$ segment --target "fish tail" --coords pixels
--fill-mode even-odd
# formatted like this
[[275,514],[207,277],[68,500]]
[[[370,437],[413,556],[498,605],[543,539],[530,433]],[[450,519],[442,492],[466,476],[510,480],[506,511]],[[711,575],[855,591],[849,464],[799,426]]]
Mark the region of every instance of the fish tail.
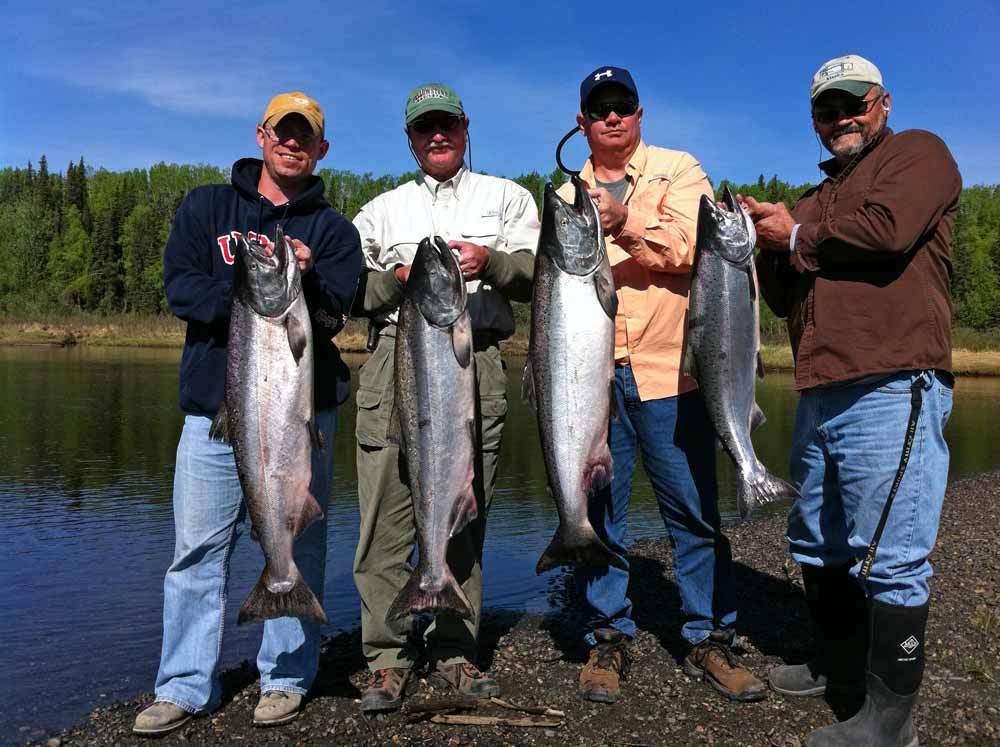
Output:
[[398,619],[411,614],[427,612],[436,614],[445,612],[454,614],[464,619],[472,619],[474,615],[473,609],[466,595],[458,583],[451,570],[446,567],[443,579],[436,582],[426,579],[427,574],[419,567],[415,570],[386,613],[386,621]]
[[292,587],[287,592],[275,592],[268,589],[269,572],[266,566],[258,582],[249,595],[240,610],[237,623],[241,625],[247,622],[285,617],[294,617],[326,624],[327,618],[321,604],[297,569],[294,569],[294,579]]
[[611,550],[598,536],[589,523],[582,527],[569,528],[561,522],[555,535],[536,565],[536,574],[564,565],[603,567],[613,566],[628,571],[628,564],[621,556]]
[[752,482],[742,479],[738,479],[737,492],[737,502],[740,515],[742,519],[746,519],[753,510],[759,506],[777,499],[797,499],[801,497],[797,489],[787,482],[765,470],[762,478]]

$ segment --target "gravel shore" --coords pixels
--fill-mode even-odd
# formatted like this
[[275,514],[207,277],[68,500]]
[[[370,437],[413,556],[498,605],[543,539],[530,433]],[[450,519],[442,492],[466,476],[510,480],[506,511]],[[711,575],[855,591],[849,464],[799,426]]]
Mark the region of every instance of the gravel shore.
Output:
[[[793,700],[772,694],[764,703],[730,704],[705,684],[688,680],[679,667],[686,650],[680,636],[679,602],[667,543],[644,541],[634,545],[629,557],[633,569],[631,594],[640,631],[633,646],[635,660],[620,703],[604,705],[585,702],[576,695],[577,676],[586,653],[578,645],[577,617],[568,575],[556,587],[560,612],[544,616],[504,610],[489,610],[483,622],[481,665],[496,674],[506,699],[521,705],[546,706],[565,713],[558,726],[538,727],[444,725],[405,711],[379,720],[364,720],[358,712],[360,689],[367,681],[358,630],[326,641],[319,678],[301,717],[289,725],[268,730],[251,728],[251,714],[258,695],[255,670],[250,663],[225,673],[226,698],[222,708],[157,741],[159,745],[283,744],[392,745],[599,745],[633,747],[661,745],[798,746],[810,731],[832,720],[831,708],[822,698]],[[916,717],[922,745],[1000,745],[1000,559],[1000,471],[950,484],[933,561],[935,569],[927,644],[927,669]],[[783,516],[770,516],[727,529],[733,548],[740,607],[740,633],[744,646],[743,662],[760,675],[782,661],[804,661],[811,644],[797,567],[787,561]],[[149,694],[93,711],[87,722],[57,735],[47,735],[35,744],[92,746],[149,744],[130,733],[134,714],[152,700]],[[407,702],[410,706],[449,696],[421,681],[418,693]],[[531,717],[493,705],[484,705],[469,714],[507,718]]]

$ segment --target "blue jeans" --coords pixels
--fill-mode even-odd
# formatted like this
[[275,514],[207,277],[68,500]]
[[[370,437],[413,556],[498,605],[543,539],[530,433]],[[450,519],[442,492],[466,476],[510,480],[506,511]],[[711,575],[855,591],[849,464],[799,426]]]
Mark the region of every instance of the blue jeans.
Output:
[[856,577],[879,521],[899,464],[911,410],[911,383],[919,379],[922,384],[922,405],[908,466],[893,502],[866,588],[875,600],[898,606],[921,606],[929,597],[927,582],[933,571],[927,559],[935,543],[948,474],[949,450],[942,433],[952,409],[953,392],[950,381],[932,371],[910,371],[834,386],[818,387],[802,391],[797,411],[791,458],[791,475],[802,496],[791,508],[788,520],[788,537],[791,555],[797,562],[822,567],[852,564],[851,573]]
[[[630,365],[615,368],[615,394],[618,416],[611,418],[608,439],[613,461],[613,478],[610,486],[591,495],[589,518],[598,534],[612,550],[624,556],[627,517],[638,447],[672,546],[673,570],[686,620],[682,628],[682,637],[695,646],[716,630],[735,628],[736,616],[730,544],[720,530],[715,467],[715,434],[699,392],[641,402]],[[586,644],[595,645],[594,629],[612,628],[632,639],[636,629],[627,592],[629,571],[613,568],[580,568],[575,571],[577,588],[583,588],[590,614]]]
[[[221,688],[216,674],[221,650],[230,558],[245,523],[246,511],[231,446],[208,439],[210,418],[187,414],[177,450],[173,496],[176,552],[164,581],[163,643],[155,688],[156,700],[168,701],[194,714],[213,711],[221,702]],[[263,692],[276,690],[304,694],[313,682],[318,667],[320,624],[287,617],[265,621],[257,662]],[[326,447],[313,453],[311,491],[324,511],[324,519],[313,523],[295,542],[294,559],[303,576],[322,604],[325,572],[327,526],[326,513],[333,473],[333,439],[336,429],[336,411],[331,409],[315,414]]]

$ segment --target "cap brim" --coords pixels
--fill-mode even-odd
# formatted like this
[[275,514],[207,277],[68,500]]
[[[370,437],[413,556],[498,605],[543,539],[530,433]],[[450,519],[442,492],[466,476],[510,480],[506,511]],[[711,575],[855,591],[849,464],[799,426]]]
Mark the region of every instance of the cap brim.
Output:
[[264,123],[271,123],[272,126],[276,126],[282,119],[291,114],[297,114],[303,117],[308,123],[313,132],[317,137],[321,137],[323,133],[322,127],[318,125],[310,115],[300,109],[290,108],[285,109],[278,109],[272,112]]
[[409,114],[406,120],[406,124],[410,124],[416,119],[429,112],[439,111],[454,115],[459,115],[464,116],[464,110],[459,106],[444,102],[440,99],[432,99],[419,103]]
[[581,101],[581,112],[585,109],[588,101],[594,94],[597,91],[602,87],[613,85],[617,86],[629,95],[633,97],[638,101],[638,96],[637,92],[621,81],[609,80],[597,83],[592,87],[587,96],[586,100]]
[[832,81],[822,86],[816,91],[812,97],[812,101],[815,101],[819,96],[828,91],[833,90],[838,90],[843,91],[860,98],[864,97],[876,84],[868,82],[856,81],[846,80],[848,81]]

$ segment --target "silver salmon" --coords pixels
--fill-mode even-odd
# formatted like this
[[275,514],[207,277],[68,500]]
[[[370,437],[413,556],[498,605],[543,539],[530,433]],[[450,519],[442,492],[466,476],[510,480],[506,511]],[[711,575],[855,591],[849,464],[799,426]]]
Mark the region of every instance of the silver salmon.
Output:
[[405,456],[418,533],[419,559],[416,569],[387,612],[387,620],[419,612],[448,612],[470,620],[474,610],[446,562],[447,542],[479,515],[473,485],[477,438],[475,428],[476,379],[471,324],[466,305],[466,289],[458,261],[442,238],[422,239],[411,267],[399,313],[395,352],[395,408],[390,427],[391,437],[398,439]]
[[300,573],[293,559],[294,540],[306,527],[323,516],[319,503],[310,492],[312,448],[323,448],[314,418],[313,346],[311,324],[303,292],[299,267],[291,248],[279,228],[271,255],[267,255],[265,243],[239,237],[233,275],[233,292],[224,401],[209,433],[212,437],[232,444],[245,501],[252,521],[252,536],[259,542],[265,557],[265,569],[239,612],[238,623],[289,616],[326,623],[323,607]]
[[727,187],[723,196],[724,209],[706,195],[702,196],[699,211],[695,262],[692,276],[684,366],[689,375],[697,380],[710,417],[722,447],[737,467],[737,502],[741,517],[746,518],[755,507],[778,498],[796,498],[800,496],[794,487],[769,472],[756,456],[750,433],[766,421],[755,400],[756,379],[765,375],[760,357],[759,296],[753,256],[756,234],[752,221]]
[[612,459],[607,443],[614,371],[614,320],[617,308],[617,298],[597,209],[581,181],[574,176],[575,199],[572,205],[562,200],[550,182],[545,187],[541,230],[535,262],[529,352],[523,380],[523,394],[536,411],[549,491],[556,505],[560,522],[554,537],[535,566],[538,573],[562,565],[614,566],[628,568],[623,559],[603,544],[588,519],[588,499],[592,492],[609,484],[612,476]]

